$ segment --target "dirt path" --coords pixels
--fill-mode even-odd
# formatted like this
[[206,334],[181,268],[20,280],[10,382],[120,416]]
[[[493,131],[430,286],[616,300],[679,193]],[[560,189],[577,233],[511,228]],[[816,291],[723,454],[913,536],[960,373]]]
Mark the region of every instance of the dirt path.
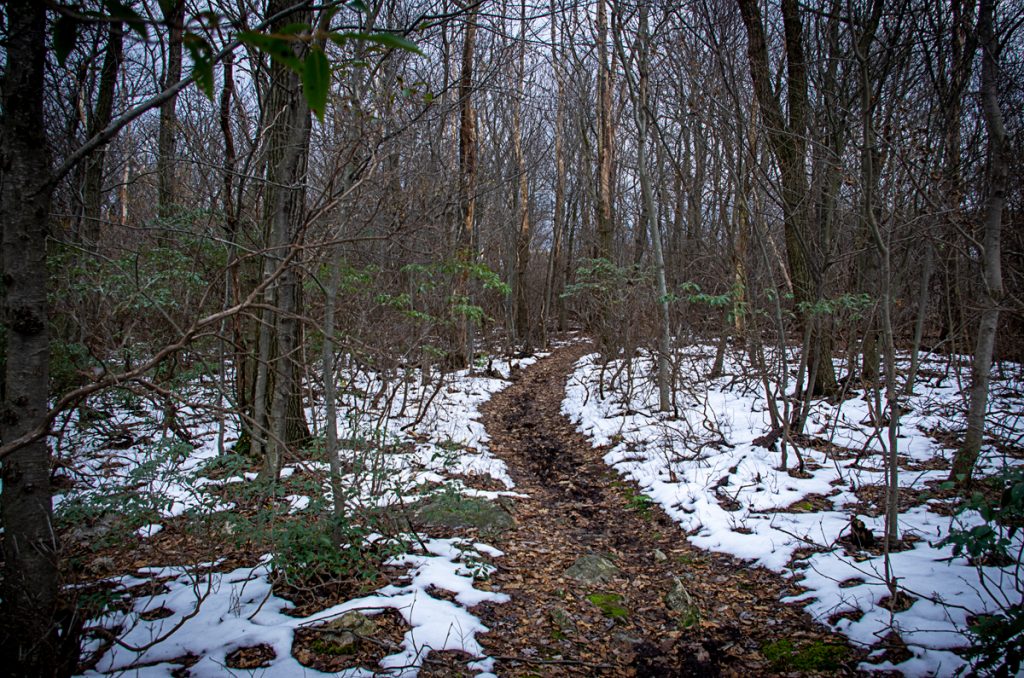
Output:
[[[798,608],[778,603],[784,590],[793,591],[792,585],[768,571],[750,568],[732,558],[707,553],[689,546],[679,528],[656,506],[646,506],[633,485],[623,481],[602,461],[603,449],[594,449],[559,412],[566,379],[574,362],[590,348],[578,345],[563,348],[523,372],[515,383],[495,397],[483,410],[493,452],[507,463],[519,491],[530,496],[516,501],[513,511],[518,526],[492,542],[505,552],[491,586],[511,595],[511,602],[477,610],[492,631],[479,639],[493,656],[499,658],[496,671],[501,676],[604,675],[627,676],[764,675],[778,672],[784,667],[765,658],[762,647],[784,638],[797,646],[843,642],[816,625]],[[606,584],[581,584],[564,573],[579,557],[595,553],[608,554],[622,572]],[[686,628],[683,618],[664,604],[664,596],[681,581],[699,612],[699,621]],[[621,599],[605,598],[628,611],[617,619],[610,618],[587,596],[612,593]],[[856,662],[852,653],[830,674],[852,674]]]

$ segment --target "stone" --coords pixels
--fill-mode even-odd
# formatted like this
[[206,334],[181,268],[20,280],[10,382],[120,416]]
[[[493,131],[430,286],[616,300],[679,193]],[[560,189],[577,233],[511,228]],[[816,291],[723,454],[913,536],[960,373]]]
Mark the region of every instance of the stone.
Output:
[[109,512],[92,521],[88,521],[75,526],[70,532],[68,537],[68,541],[73,543],[91,545],[108,537],[114,530],[117,527],[118,519],[117,513]]
[[485,499],[445,493],[432,497],[420,505],[414,514],[417,522],[426,527],[436,527],[456,529],[461,528],[475,528],[485,534],[497,534],[515,527],[515,521],[511,514],[502,507]]
[[355,653],[359,641],[356,635],[348,631],[340,632],[324,633],[323,637],[313,646],[319,651],[332,655],[347,655]]
[[113,571],[117,567],[114,559],[108,556],[98,556],[88,563],[88,569],[90,573],[100,575],[105,575]]
[[653,555],[655,562],[663,562],[667,561],[668,557],[664,552],[659,549],[654,549]]
[[576,625],[575,621],[568,611],[560,607],[555,607],[549,610],[548,614],[552,624],[556,627],[556,631],[563,636],[567,637],[576,633]]
[[663,599],[665,605],[679,617],[679,625],[684,628],[688,628],[699,622],[700,616],[699,609],[683,584],[678,578],[674,578],[673,586]]
[[350,611],[327,623],[326,628],[339,633],[331,635],[342,635],[346,633],[362,637],[372,637],[377,630],[377,624],[373,619],[357,611]]
[[607,557],[599,554],[587,554],[578,559],[565,571],[565,575],[582,583],[594,585],[607,583],[619,575],[620,571]]

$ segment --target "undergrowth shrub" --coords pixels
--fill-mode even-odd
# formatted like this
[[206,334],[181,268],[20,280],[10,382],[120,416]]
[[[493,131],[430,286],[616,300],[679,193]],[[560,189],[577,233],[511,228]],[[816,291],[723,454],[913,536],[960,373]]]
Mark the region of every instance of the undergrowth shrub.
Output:
[[1024,540],[1017,538],[1019,531],[1024,524],[1024,468],[1009,468],[987,481],[992,485],[987,492],[976,489],[960,508],[960,515],[973,510],[985,521],[971,526],[961,519],[955,521],[948,536],[939,545],[952,545],[954,556],[964,556],[976,567],[980,584],[998,606],[999,610],[971,618],[967,631],[972,644],[966,653],[975,672],[981,675],[1016,675],[1024,662],[1024,582],[1021,577],[1021,561],[1024,554]]
[[561,298],[573,300],[583,326],[599,337],[599,349],[607,359],[622,351],[629,355],[642,337],[656,336],[653,323],[656,319],[651,310],[655,308],[656,296],[651,271],[633,266],[621,267],[606,258],[582,260],[575,274],[575,282],[567,286]]
[[102,488],[86,487],[68,494],[58,505],[55,511],[56,527],[69,530],[73,542],[80,546],[84,545],[91,551],[97,551],[123,541],[141,527],[159,521],[164,514],[172,509],[175,499],[160,491],[167,483],[185,481],[184,474],[178,469],[181,460],[193,451],[190,444],[174,439],[165,439],[147,446],[140,453],[141,461],[122,476],[106,478]]
[[[261,484],[245,484],[233,489],[233,499],[253,510],[227,512],[219,517],[224,524],[221,531],[230,535],[238,545],[256,544],[270,556],[270,566],[278,582],[290,587],[305,588],[318,586],[341,580],[372,580],[386,559],[403,551],[405,546],[399,539],[381,537],[385,529],[372,511],[347,511],[340,515],[335,515],[332,502],[326,494],[320,478],[300,479],[290,478],[271,487]],[[309,503],[300,509],[295,508],[287,497],[308,497]]]

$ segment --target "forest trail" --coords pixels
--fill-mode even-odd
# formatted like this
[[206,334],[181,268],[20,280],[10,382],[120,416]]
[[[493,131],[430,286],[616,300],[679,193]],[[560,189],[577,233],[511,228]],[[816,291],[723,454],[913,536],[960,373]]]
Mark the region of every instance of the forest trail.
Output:
[[[498,605],[483,604],[476,611],[491,631],[478,639],[497,661],[498,676],[606,675],[623,676],[765,675],[777,672],[762,648],[783,638],[795,643],[845,644],[844,640],[812,622],[800,608],[779,603],[784,591],[795,592],[794,585],[767,570],[751,568],[731,557],[709,553],[690,546],[678,528],[658,506],[648,503],[633,484],[622,480],[602,461],[603,448],[593,448],[560,412],[566,379],[575,361],[592,349],[588,345],[565,346],[522,372],[516,382],[495,396],[482,410],[493,453],[505,461],[519,491],[530,497],[515,500],[513,511],[517,526],[492,542],[505,552],[491,585],[511,596],[511,601]],[[620,571],[604,583],[582,583],[565,573],[579,558],[594,554],[605,554]],[[681,582],[693,606],[687,611],[685,594],[674,612],[667,607],[664,598]],[[830,674],[853,675],[857,653],[851,651],[843,669]]]

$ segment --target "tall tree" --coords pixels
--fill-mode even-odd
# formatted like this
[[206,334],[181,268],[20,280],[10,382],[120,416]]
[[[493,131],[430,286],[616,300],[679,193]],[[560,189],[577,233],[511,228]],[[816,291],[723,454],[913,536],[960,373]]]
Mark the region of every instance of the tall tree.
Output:
[[[123,43],[124,31],[122,22],[110,22],[106,29],[107,43],[99,81],[97,100],[89,118],[87,133],[90,138],[97,135],[111,123],[115,92],[123,58]],[[80,238],[89,246],[95,246],[101,233],[102,217],[101,209],[103,193],[102,187],[107,150],[107,145],[103,145],[95,150],[83,163],[82,202],[81,224],[79,234]]]
[[[256,425],[263,427],[259,446],[263,462],[259,477],[264,481],[276,481],[290,444],[297,442],[295,418],[302,416],[297,357],[301,335],[298,317],[301,307],[301,286],[298,261],[303,227],[307,163],[311,126],[310,109],[304,96],[299,75],[281,60],[271,59],[270,88],[265,114],[267,136],[264,197],[262,223],[268,244],[264,266],[264,280],[275,279],[268,285],[259,334],[259,361],[255,403],[264,410],[257,412]],[[293,23],[311,24],[312,11],[304,8],[273,23],[269,30],[278,32]],[[268,0],[267,17],[284,13],[293,4],[288,0]],[[299,40],[294,45],[296,59],[304,59],[308,48]]]
[[[13,0],[6,5],[7,31],[0,125],[0,152],[2,156],[0,219],[2,224],[3,322],[5,346],[5,374],[0,436],[7,444],[45,425],[48,412],[49,356],[46,245],[52,198],[50,148],[43,126],[46,49],[46,5],[35,0]],[[62,646],[58,617],[58,542],[53,528],[50,477],[50,456],[46,440],[40,437],[11,452],[2,462],[2,506],[4,563],[0,649],[5,670],[11,676],[52,676],[71,671],[60,659],[68,654]]]
[[[160,107],[157,166],[159,213],[163,216],[167,216],[175,199],[175,170],[177,129],[177,117],[176,113],[177,95],[168,98]],[[160,4],[164,20],[168,28],[168,41],[167,60],[162,83],[164,89],[171,87],[181,79],[184,33],[184,20],[185,0],[161,0]]]
[[[620,53],[620,60],[623,64],[626,81],[632,103],[637,132],[636,152],[637,158],[637,170],[641,192],[640,217],[643,223],[641,227],[650,235],[655,262],[655,272],[657,288],[659,320],[657,374],[657,381],[659,396],[659,411],[666,412],[671,409],[671,327],[668,291],[662,238],[648,158],[648,136],[655,123],[649,92],[650,84],[650,63],[651,39],[649,25],[649,7],[647,2],[642,2],[639,7],[639,19],[635,40],[634,59],[627,59],[621,27],[617,21],[615,44]],[[636,74],[629,65],[630,61],[636,61]]]
[[612,198],[614,133],[612,94],[614,85],[612,68],[608,51],[608,14],[607,3],[611,0],[598,0],[597,17],[598,66],[597,75],[597,108],[598,130],[597,157],[597,203],[596,208],[597,250],[598,257],[613,260],[614,231]]
[[[457,202],[458,211],[455,248],[457,257],[463,265],[456,282],[455,296],[468,296],[469,290],[468,266],[476,261],[476,232],[477,132],[476,110],[473,103],[474,81],[474,57],[476,40],[478,3],[471,3],[467,9],[461,56],[461,68],[458,87],[459,101],[459,133],[458,142],[459,176]],[[456,350],[468,365],[472,365],[473,341],[473,327],[471,318],[455,319],[458,338]]]
[[1002,216],[1006,198],[1009,163],[1005,123],[999,100],[999,62],[1000,46],[995,24],[995,0],[981,0],[978,18],[978,45],[982,51],[981,72],[981,105],[988,141],[987,200],[984,209],[982,241],[983,246],[981,263],[983,290],[981,315],[972,364],[970,402],[965,439],[955,456],[950,478],[965,485],[970,483],[982,444],[990,384],[990,376],[1003,291],[1001,263],[1001,234]]
[[[783,108],[781,93],[775,89],[764,25],[758,0],[737,0],[748,39],[747,50],[751,76],[765,133],[780,171],[787,264],[794,288],[794,297],[803,323],[813,328],[817,320],[811,309],[820,296],[823,271],[819,265],[812,270],[812,240],[816,237],[810,228],[812,199],[807,174],[809,101],[808,96],[808,71],[805,53],[800,5],[797,0],[781,0],[785,44],[786,84],[786,114]],[[812,338],[809,371],[816,375],[813,387],[816,392],[832,392],[836,387],[835,373],[831,361],[831,344],[828,331],[810,329]]]
[[542,321],[546,330],[550,315],[556,305],[559,311],[558,318],[558,330],[564,330],[564,302],[560,296],[563,281],[560,263],[563,256],[563,241],[566,182],[565,138],[565,87],[562,60],[559,15],[555,0],[550,0],[551,38],[550,43],[553,74],[556,86],[556,109],[554,125],[554,192],[552,210],[552,241],[545,284],[544,305]]
[[529,180],[523,143],[523,99],[525,92],[525,61],[527,24],[526,3],[521,1],[520,30],[516,48],[517,49],[515,78],[516,82],[516,93],[513,105],[513,121],[512,126],[513,152],[517,177],[515,198],[514,202],[517,207],[517,225],[515,241],[515,268],[514,305],[515,331],[518,340],[524,342],[524,350],[530,351],[532,346],[532,330],[529,314],[530,305],[527,284],[527,275],[529,266],[532,229],[530,214]]

